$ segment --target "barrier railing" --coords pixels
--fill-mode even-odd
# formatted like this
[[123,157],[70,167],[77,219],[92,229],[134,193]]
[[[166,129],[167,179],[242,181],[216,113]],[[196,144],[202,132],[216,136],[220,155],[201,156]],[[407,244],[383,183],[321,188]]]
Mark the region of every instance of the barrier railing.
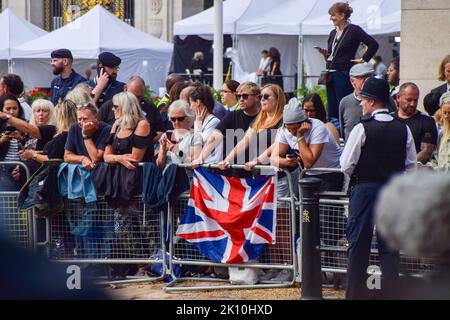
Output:
[[[282,198],[278,198],[276,239],[276,245],[268,245],[264,254],[260,257],[258,262],[247,263],[243,264],[229,264],[213,262],[202,255],[194,245],[176,236],[176,231],[180,222],[181,216],[184,214],[189,195],[185,194],[181,196],[176,204],[169,207],[169,224],[171,227],[171,241],[169,249],[171,273],[174,280],[163,289],[168,292],[186,290],[206,290],[229,289],[246,289],[265,288],[286,287],[294,285],[297,272],[297,264],[295,252],[295,238],[296,228],[295,199],[293,191],[294,190],[291,176],[288,170],[283,170],[287,176],[289,185],[290,197]],[[288,280],[274,280],[260,281],[256,284],[230,284],[229,280],[223,279],[192,277],[188,277],[182,276],[177,278],[174,272],[175,266],[214,267],[228,267],[241,268],[286,270]],[[208,282],[221,282],[223,285],[208,285],[175,287],[183,281]],[[255,170],[268,170],[276,173],[280,171],[278,168],[266,166],[256,166]],[[243,165],[233,165],[232,169],[243,169]],[[213,169],[218,166],[210,165],[205,167]]]
[[[27,248],[33,248],[33,210],[20,211],[18,208],[18,200],[19,190],[15,191],[0,191],[0,231],[3,231],[7,237],[11,239],[20,246]],[[27,179],[30,177],[30,172],[28,167],[22,162],[11,161],[7,162],[0,162],[0,174],[4,175],[4,179],[8,177],[5,175],[10,175],[10,169],[17,166],[23,168]],[[1,187],[6,187],[3,184]]]
[[[347,197],[348,179],[344,179],[343,192],[329,191],[321,191],[318,195],[320,218],[320,237],[321,267],[323,272],[340,273],[346,273],[347,267],[347,255],[348,243],[346,237],[346,228],[349,209],[349,198]],[[413,257],[405,255],[401,253],[400,260],[400,272],[404,274],[420,274],[434,268],[433,259],[429,258]],[[374,236],[372,240],[372,246],[369,265],[379,265],[379,259],[374,227]],[[340,172],[340,169],[318,168],[316,169],[303,170],[300,175],[300,179],[305,178],[308,173],[325,173]]]
[[166,216],[165,211],[155,212],[148,210],[142,199],[142,195],[136,195],[127,206],[116,208],[111,207],[105,199],[100,198],[92,203],[87,203],[82,199],[64,199],[64,212],[46,218],[46,240],[39,242],[36,236],[34,240],[40,247],[45,247],[49,258],[55,262],[67,264],[122,265],[150,265],[157,264],[161,265],[161,275],[156,277],[140,277],[126,276],[127,280],[111,281],[109,283],[130,283],[162,280],[166,276],[167,260],[165,255],[166,249],[163,231],[165,226]]

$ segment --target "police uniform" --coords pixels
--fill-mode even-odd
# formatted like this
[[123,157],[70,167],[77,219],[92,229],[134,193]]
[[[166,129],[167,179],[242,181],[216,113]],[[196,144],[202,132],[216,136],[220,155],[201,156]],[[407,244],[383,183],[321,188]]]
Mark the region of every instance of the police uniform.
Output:
[[[110,82],[109,82],[108,86],[104,89],[99,98],[96,105],[100,108],[102,104],[112,99],[115,95],[124,91],[125,83],[115,80]],[[118,67],[121,63],[121,59],[115,55],[109,52],[104,52],[99,55],[98,60],[101,65],[112,68]],[[94,89],[97,85],[97,80],[96,79],[88,81],[88,85]]]
[[[55,77],[51,83],[51,97],[50,99],[55,106],[59,101],[59,99],[64,99],[69,91],[76,87],[80,83],[85,83],[87,80],[82,76],[76,72],[72,68],[72,72],[69,77],[64,79],[61,76]],[[60,49],[52,52],[51,57],[52,59],[57,58],[62,58],[73,59],[72,53],[66,49]]]
[[[351,189],[348,220],[347,225],[347,237],[349,244],[347,277],[348,281],[346,295],[346,299],[361,299],[368,298],[367,274],[374,226],[373,219],[373,213],[377,195],[384,184],[395,174],[415,169],[417,164],[417,159],[413,136],[407,125],[390,115],[388,109],[376,109],[370,116],[354,127],[348,139],[340,160],[342,171],[351,177]],[[377,239],[382,275],[381,289],[389,290],[389,286],[394,284],[398,277],[399,267],[399,252],[390,250],[383,239],[377,233]],[[361,92],[361,96],[381,102],[385,105],[389,99],[389,85],[384,79],[369,78],[365,83]]]

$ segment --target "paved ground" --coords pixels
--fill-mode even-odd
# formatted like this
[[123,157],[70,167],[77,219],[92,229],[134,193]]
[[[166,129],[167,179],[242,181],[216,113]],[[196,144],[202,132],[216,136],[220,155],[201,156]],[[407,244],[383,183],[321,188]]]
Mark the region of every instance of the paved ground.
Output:
[[[296,300],[300,299],[301,289],[296,287],[292,288],[263,289],[241,290],[219,290],[197,291],[184,291],[167,293],[162,289],[167,283],[159,282],[146,284],[120,285],[110,285],[105,288],[106,293],[114,299],[121,300]],[[340,299],[344,297],[344,291],[340,291],[324,288],[323,292],[324,298]],[[203,283],[195,282],[196,285],[211,285],[211,283]],[[193,284],[192,282],[186,284]]]

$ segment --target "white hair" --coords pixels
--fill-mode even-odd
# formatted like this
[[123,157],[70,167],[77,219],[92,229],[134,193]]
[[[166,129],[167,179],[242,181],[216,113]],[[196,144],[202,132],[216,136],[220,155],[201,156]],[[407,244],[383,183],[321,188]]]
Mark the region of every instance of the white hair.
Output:
[[49,112],[49,120],[48,125],[55,125],[56,123],[54,106],[52,102],[48,100],[44,99],[36,99],[32,104],[31,106],[33,114],[29,122],[33,125],[37,125],[34,116],[34,112],[38,110],[48,110]]
[[169,107],[168,112],[169,118],[170,116],[170,115],[175,109],[180,110],[182,110],[187,117],[188,117],[190,124],[193,124],[195,120],[195,114],[194,112],[186,101],[182,100],[177,100],[173,102],[172,103]]
[[408,254],[422,257],[439,255],[444,256],[450,253],[450,198],[447,193],[450,188],[450,174],[440,172],[416,171],[416,172],[399,176],[393,179],[380,193],[375,210],[375,216],[377,229],[380,233],[392,247],[403,251]]
[[68,92],[65,98],[66,100],[70,100],[76,104],[77,108],[89,103],[95,105],[95,103],[90,95],[87,91],[88,90],[85,89],[90,87],[88,85],[84,83],[80,83],[72,90]]

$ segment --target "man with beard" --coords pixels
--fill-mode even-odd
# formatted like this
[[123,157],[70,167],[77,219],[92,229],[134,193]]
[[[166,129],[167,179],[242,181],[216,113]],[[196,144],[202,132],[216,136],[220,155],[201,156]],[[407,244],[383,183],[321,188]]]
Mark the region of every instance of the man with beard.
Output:
[[57,77],[52,81],[51,86],[51,100],[54,105],[58,103],[60,99],[64,99],[68,92],[72,90],[77,85],[80,83],[86,82],[87,80],[79,74],[73,70],[72,66],[73,64],[73,57],[71,51],[67,49],[59,49],[51,52],[51,65],[53,74]]
[[121,64],[121,59],[115,55],[109,52],[102,52],[98,57],[97,65],[98,73],[97,77],[92,82],[92,80],[87,83],[93,88],[92,92],[93,98],[99,109],[103,103],[112,99],[114,95],[123,92],[124,90],[125,83],[117,81],[117,77],[119,69],[119,65]]
[[396,98],[398,106],[398,110],[393,116],[407,124],[413,134],[415,145],[417,152],[417,160],[423,164],[425,164],[431,159],[437,143],[437,130],[435,122],[433,118],[417,110],[419,95],[419,89],[415,83],[408,82],[401,85],[397,94]]

